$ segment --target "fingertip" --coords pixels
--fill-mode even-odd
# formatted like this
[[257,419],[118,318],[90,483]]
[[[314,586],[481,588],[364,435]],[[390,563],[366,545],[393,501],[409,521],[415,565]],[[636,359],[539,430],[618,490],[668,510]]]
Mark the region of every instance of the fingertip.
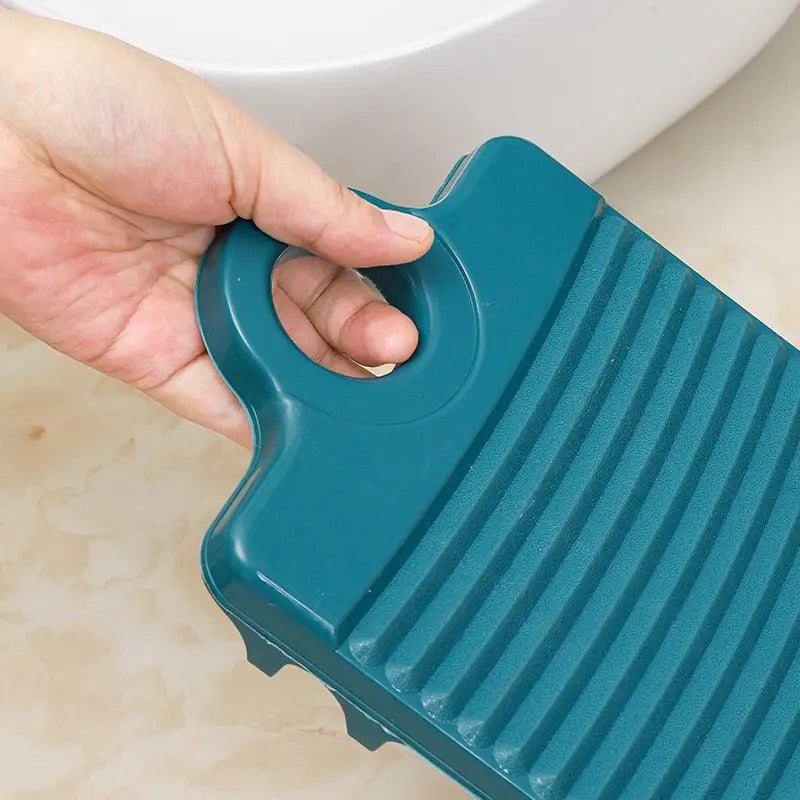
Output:
[[433,239],[433,230],[427,221],[412,214],[390,209],[383,209],[381,212],[386,225],[393,234],[420,247],[430,246]]
[[410,318],[393,308],[395,318],[391,325],[387,325],[381,352],[382,362],[397,364],[407,362],[414,354],[419,344],[419,335],[417,327]]
[[322,236],[317,237],[306,249],[344,267],[369,267],[408,263],[422,257],[432,246],[435,232],[427,221],[413,214],[389,209],[380,209],[351,193],[357,201],[355,214],[334,225],[330,225],[325,228]]
[[398,309],[381,301],[373,303],[363,309],[360,322],[356,317],[354,321],[355,327],[353,331],[356,346],[345,348],[353,359],[372,367],[388,364],[399,364],[408,361],[413,355],[417,348],[419,340],[419,333],[413,321]]

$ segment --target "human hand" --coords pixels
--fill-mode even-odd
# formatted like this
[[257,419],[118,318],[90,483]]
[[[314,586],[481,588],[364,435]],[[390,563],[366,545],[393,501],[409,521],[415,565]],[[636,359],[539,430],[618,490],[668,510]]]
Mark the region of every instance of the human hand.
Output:
[[219,376],[204,349],[195,320],[193,290],[198,261],[219,226],[241,215],[280,240],[317,254],[287,263],[276,270],[274,304],[289,334],[306,353],[326,367],[355,376],[370,374],[359,366],[404,362],[416,349],[417,333],[412,321],[388,304],[350,268],[405,263],[421,256],[432,244],[432,232],[425,223],[407,215],[381,212],[329,178],[312,161],[260,125],[215,90],[191,74],[114,39],[64,24],[0,9],[0,235],[3,243],[0,267],[0,311],[61,352],[148,393],[176,413],[247,445],[251,438],[244,411]]

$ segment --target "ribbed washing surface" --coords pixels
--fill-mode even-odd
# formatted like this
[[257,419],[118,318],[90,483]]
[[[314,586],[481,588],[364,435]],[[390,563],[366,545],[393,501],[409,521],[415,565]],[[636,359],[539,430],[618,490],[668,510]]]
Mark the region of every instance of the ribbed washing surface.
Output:
[[626,221],[607,213],[543,343],[465,477],[346,642],[352,657],[408,702],[421,707],[437,726],[490,760],[528,794],[548,799],[603,800],[658,798],[794,798],[800,796],[800,718],[785,711],[798,708],[800,625],[800,360],[797,353]]

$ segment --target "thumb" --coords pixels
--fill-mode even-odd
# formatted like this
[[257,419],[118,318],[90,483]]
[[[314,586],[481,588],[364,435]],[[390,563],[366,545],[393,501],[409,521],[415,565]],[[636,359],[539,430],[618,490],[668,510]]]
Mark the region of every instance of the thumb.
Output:
[[112,203],[148,216],[184,222],[219,224],[236,215],[252,219],[262,230],[289,244],[303,248],[343,266],[365,266],[409,262],[429,249],[434,236],[426,222],[413,216],[382,211],[334,181],[314,161],[270,131],[216,89],[189,72],[107,36],[49,20],[0,9],[0,108],[11,107],[11,121],[45,149],[48,157],[67,177]]
[[432,245],[433,233],[426,221],[412,215],[389,210],[381,210],[338,183],[305,154],[262,126],[238,107],[218,98],[221,108],[212,109],[230,167],[232,191],[231,206],[236,214],[253,220],[259,228],[283,242],[305,249],[339,265],[350,267],[380,266],[411,261],[423,255]]

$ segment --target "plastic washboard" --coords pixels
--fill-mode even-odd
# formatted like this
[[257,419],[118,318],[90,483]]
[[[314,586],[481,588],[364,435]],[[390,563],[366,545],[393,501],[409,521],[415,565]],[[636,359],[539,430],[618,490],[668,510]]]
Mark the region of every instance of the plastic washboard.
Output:
[[606,204],[598,194],[532,144],[510,137],[491,140],[459,162],[430,206],[410,211],[430,221],[437,235],[430,253],[411,265],[369,271],[388,298],[415,318],[422,338],[416,356],[384,378],[365,380],[333,375],[304,356],[285,334],[271,303],[271,269],[286,248],[241,219],[221,232],[202,261],[197,284],[198,318],[210,355],[249,413],[256,442],[251,468],[203,541],[202,566],[209,591],[242,632],[250,660],[268,675],[292,661],[319,677],[341,700],[350,734],[371,749],[390,739],[408,744],[479,797],[495,800],[642,800],[646,798],[799,798],[800,792],[800,353]]

